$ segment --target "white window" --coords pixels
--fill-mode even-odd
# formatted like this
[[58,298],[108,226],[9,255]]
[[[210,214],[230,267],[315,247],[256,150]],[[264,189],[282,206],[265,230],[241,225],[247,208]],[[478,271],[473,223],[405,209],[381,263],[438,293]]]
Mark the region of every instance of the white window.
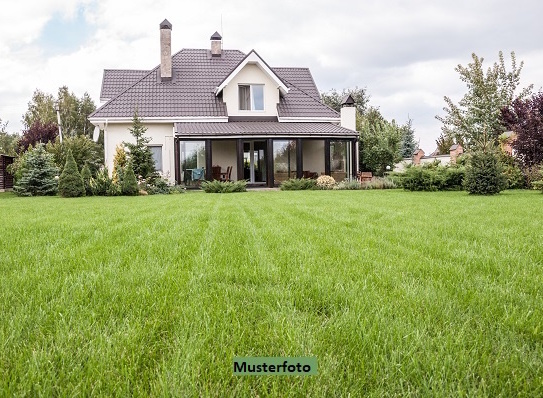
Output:
[[243,110],[264,111],[264,85],[239,85],[239,109]]
[[148,146],[152,154],[154,162],[155,162],[155,167],[156,171],[162,172],[162,146],[160,145],[150,145]]

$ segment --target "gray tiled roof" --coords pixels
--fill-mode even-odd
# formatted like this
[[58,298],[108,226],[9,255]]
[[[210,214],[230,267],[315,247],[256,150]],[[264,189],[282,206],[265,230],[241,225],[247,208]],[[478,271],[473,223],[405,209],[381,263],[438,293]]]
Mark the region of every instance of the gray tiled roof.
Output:
[[[136,106],[141,117],[165,117],[169,118],[182,117],[215,117],[228,116],[226,106],[221,96],[217,97],[214,90],[237,66],[244,59],[245,54],[236,50],[222,50],[222,57],[211,57],[209,49],[184,49],[172,56],[173,79],[163,83],[159,77],[159,66],[150,71],[106,70],[104,74],[101,97],[106,99],[110,95],[117,95],[89,116],[99,118],[132,117]],[[319,93],[310,72],[307,68],[271,68],[287,85],[290,92],[281,98],[278,107],[278,117],[307,117],[338,118],[339,114],[321,102]],[[139,79],[135,78],[139,74]]]
[[330,137],[353,138],[357,138],[357,133],[353,131],[331,123],[305,122],[306,123],[291,122],[245,121],[243,122],[234,122],[222,123],[218,122],[186,123],[175,123],[175,131],[180,136],[240,136],[249,135],[253,136],[258,135],[271,135],[287,137]]
[[109,100],[113,98],[142,79],[145,75],[149,73],[149,70],[116,70],[106,69],[104,71],[100,96],[101,100]]

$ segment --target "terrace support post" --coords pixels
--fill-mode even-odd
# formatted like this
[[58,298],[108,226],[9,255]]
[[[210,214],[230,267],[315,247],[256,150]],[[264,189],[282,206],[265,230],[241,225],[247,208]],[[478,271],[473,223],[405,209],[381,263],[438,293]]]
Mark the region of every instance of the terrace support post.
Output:
[[325,139],[324,142],[324,152],[325,160],[324,158],[325,174],[329,176],[330,176],[331,171],[330,152],[330,144],[331,140],[329,139]]
[[274,187],[274,170],[273,147],[273,138],[272,140],[271,138],[266,140],[266,176],[267,187],[272,188]]
[[358,174],[358,144],[357,146],[358,140],[353,140],[352,143],[351,147],[352,153],[351,160],[352,164],[351,166],[352,176],[355,180]]
[[213,178],[212,171],[212,140],[206,138],[205,143],[205,160],[206,166],[205,179],[210,182]]
[[240,181],[244,179],[243,158],[244,156],[243,139],[239,138],[236,140],[237,162],[237,181]]
[[180,143],[179,138],[175,137],[174,138],[174,175],[176,184],[181,184],[180,174],[180,147],[179,149]]
[[297,138],[299,139],[296,139],[296,169],[297,167],[296,177],[299,179],[303,177],[303,153],[302,149],[303,141],[301,138]]

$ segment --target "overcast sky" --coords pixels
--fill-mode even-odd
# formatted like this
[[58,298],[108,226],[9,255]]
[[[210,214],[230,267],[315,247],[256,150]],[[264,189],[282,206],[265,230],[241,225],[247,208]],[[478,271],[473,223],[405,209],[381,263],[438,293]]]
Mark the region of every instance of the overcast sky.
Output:
[[0,21],[0,119],[9,122],[7,131],[16,132],[22,129],[21,120],[35,89],[55,94],[63,84],[80,97],[86,90],[98,105],[103,68],[151,69],[159,63],[159,23],[166,17],[172,24],[172,52],[186,48],[208,48],[211,34],[217,31],[222,34],[224,49],[238,49],[246,53],[254,48],[270,66],[298,66],[309,67],[320,91],[364,86],[371,97],[370,104],[379,107],[386,118],[402,123],[411,118],[421,147],[428,153],[434,149],[441,125],[434,117],[443,113],[443,95],[458,101],[466,90],[454,69],[456,65],[469,63],[473,52],[484,57],[487,67],[498,59],[498,51],[502,50],[509,61],[509,52],[515,51],[518,61],[523,60],[522,87],[532,83],[537,92],[543,85],[543,49],[541,45],[543,4],[540,0],[493,1],[477,0],[434,1],[424,0],[399,1],[365,0],[288,0],[261,1],[223,0],[190,1],[140,0],[22,0],[3,3]]

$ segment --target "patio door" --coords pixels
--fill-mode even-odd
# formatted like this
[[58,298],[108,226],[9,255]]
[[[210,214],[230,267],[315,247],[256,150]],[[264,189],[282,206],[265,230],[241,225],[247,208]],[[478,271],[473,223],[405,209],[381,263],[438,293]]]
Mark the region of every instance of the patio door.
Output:
[[244,169],[244,178],[253,184],[266,184],[266,170],[266,140],[259,141],[255,140],[253,141],[244,141],[243,145],[244,155],[243,163]]

